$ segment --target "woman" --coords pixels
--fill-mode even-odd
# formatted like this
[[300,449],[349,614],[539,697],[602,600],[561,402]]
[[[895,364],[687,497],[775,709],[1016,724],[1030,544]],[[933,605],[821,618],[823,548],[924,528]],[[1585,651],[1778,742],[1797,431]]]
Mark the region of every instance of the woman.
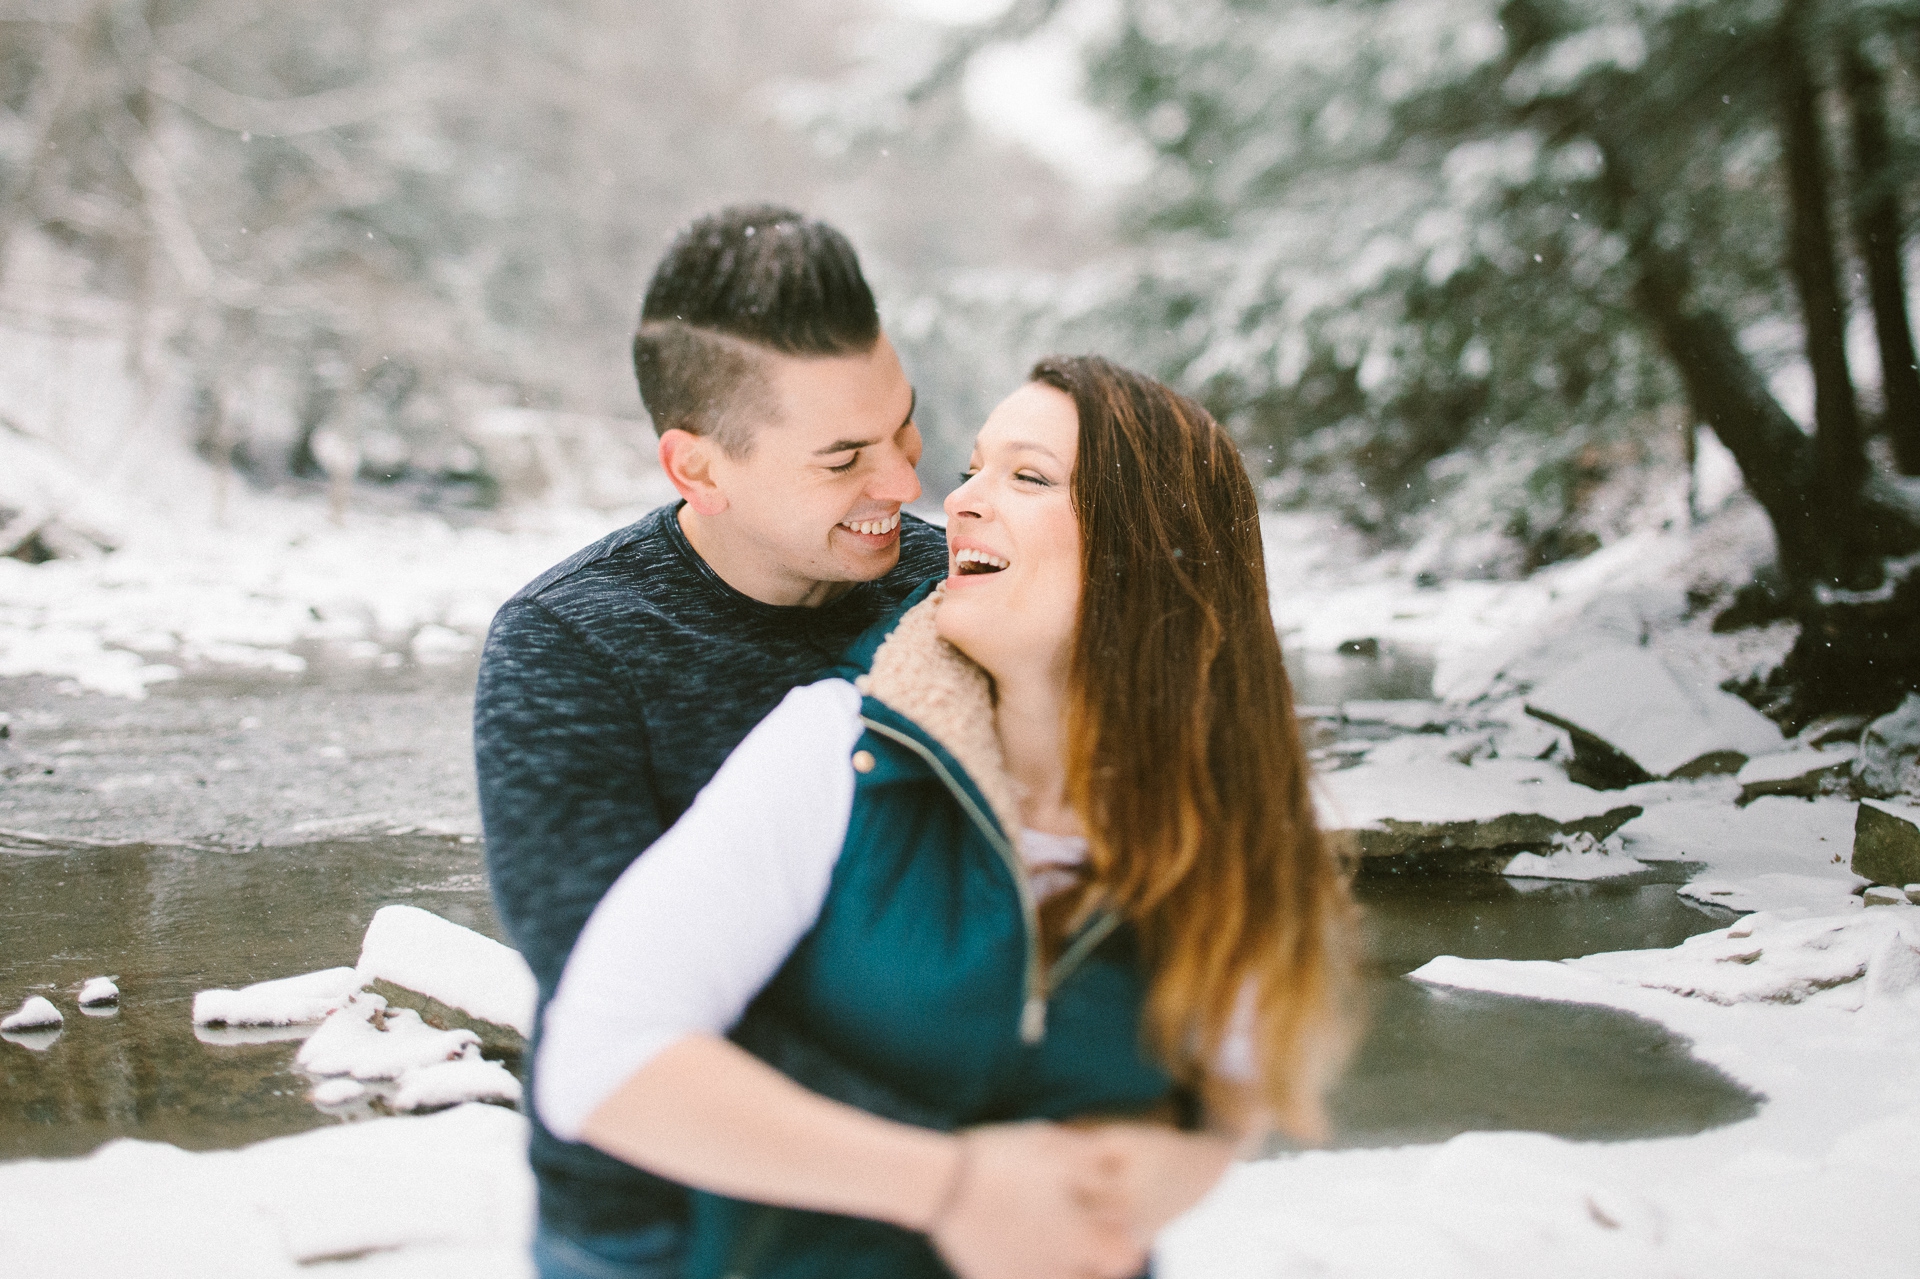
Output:
[[[1095,357],[1044,360],[983,426],[965,483],[948,498],[950,575],[850,657],[847,675],[794,691],[738,748],[685,815],[611,890],[582,934],[545,1021],[539,1103],[548,1126],[698,1189],[687,1274],[795,1277],[1136,1273],[1150,1236],[1216,1182],[1237,1144],[1271,1124],[1311,1138],[1340,1038],[1339,989],[1350,923],[1344,878],[1314,826],[1289,689],[1267,603],[1255,495],[1229,437],[1191,400]],[[752,1007],[795,1025],[856,1071],[883,1082],[932,1117],[920,1126],[880,1118],[801,1088],[722,1036]],[[1203,1132],[1121,1121],[1074,1129],[1022,1121],[1174,1119],[1184,1096],[1199,1099]]]

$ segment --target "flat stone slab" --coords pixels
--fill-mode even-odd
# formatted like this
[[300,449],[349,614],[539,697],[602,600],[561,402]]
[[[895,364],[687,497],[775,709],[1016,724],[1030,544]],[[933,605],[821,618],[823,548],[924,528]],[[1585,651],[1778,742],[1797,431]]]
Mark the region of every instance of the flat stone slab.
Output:
[[1320,805],[1323,828],[1350,836],[1362,857],[1439,857],[1470,864],[1488,857],[1550,847],[1556,837],[1585,833],[1600,841],[1644,811],[1638,804],[1621,804],[1619,796],[1571,783],[1552,766],[1539,761],[1496,759],[1465,765],[1441,759],[1411,763],[1368,763],[1322,776]]
[[1590,775],[1615,785],[1737,771],[1750,758],[1780,752],[1786,744],[1777,726],[1745,702],[1720,689],[1681,679],[1653,653],[1638,647],[1616,645],[1600,649],[1537,686],[1524,702],[1527,713],[1570,732],[1577,756]]
[[1858,774],[1862,786],[1869,795],[1888,797],[1903,794],[1920,795],[1920,694],[1909,694],[1898,708],[1868,725],[1861,738]]
[[1901,886],[1920,881],[1920,805],[1870,800],[1862,800],[1857,814],[1851,864],[1854,873],[1880,884]]
[[1843,780],[1852,770],[1858,752],[1850,743],[1823,749],[1800,749],[1750,759],[1739,771],[1736,778],[1741,787],[1739,802],[1745,804],[1767,795],[1809,798],[1823,793]]
[[417,907],[391,904],[377,911],[366,932],[357,969],[358,979],[392,1003],[413,1008],[450,1029],[471,1029],[486,1042],[518,1052],[531,1032],[536,998],[536,980],[520,955],[508,946]]

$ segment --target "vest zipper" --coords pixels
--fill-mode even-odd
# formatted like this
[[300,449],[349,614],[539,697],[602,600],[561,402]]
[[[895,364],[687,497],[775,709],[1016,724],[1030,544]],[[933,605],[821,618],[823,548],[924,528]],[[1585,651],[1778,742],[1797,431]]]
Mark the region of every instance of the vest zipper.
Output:
[[[1019,1033],[1022,1043],[1031,1046],[1044,1039],[1046,1024],[1048,976],[1042,967],[1037,907],[1027,880],[1025,868],[1016,849],[931,750],[911,736],[863,715],[860,720],[867,728],[910,749],[924,760],[934,771],[1002,859],[1014,883],[1019,900],[1025,939],[1025,997],[1019,1022]],[[1077,943],[1068,954],[1080,949]]]

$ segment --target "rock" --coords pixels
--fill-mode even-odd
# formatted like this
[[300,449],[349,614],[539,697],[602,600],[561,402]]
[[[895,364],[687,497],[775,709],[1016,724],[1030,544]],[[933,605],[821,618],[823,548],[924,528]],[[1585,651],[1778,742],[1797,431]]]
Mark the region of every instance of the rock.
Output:
[[1798,749],[1751,759],[1739,771],[1736,779],[1742,787],[1738,802],[1743,805],[1763,796],[1776,795],[1810,798],[1834,790],[1851,770],[1858,753],[1852,745],[1838,745],[1827,749]]
[[1622,842],[1617,835],[1600,841],[1582,831],[1573,835],[1555,837],[1552,852],[1545,855],[1529,852],[1516,855],[1501,872],[1509,878],[1586,881],[1612,878],[1644,872],[1649,868],[1643,863],[1625,854]]
[[1906,793],[1920,798],[1920,694],[1909,694],[1898,708],[1868,725],[1861,736],[1857,773],[1862,789],[1871,795],[1884,798]]
[[1501,871],[1516,853],[1546,848],[1581,831],[1600,841],[1643,811],[1639,805],[1619,805],[1617,798],[1572,783],[1550,765],[1535,760],[1481,760],[1469,766],[1442,759],[1411,763],[1366,763],[1322,777],[1322,827],[1352,839],[1362,857],[1438,858],[1456,866]]
[[1597,786],[1619,787],[1652,780],[1737,771],[1749,758],[1780,752],[1785,742],[1777,727],[1745,702],[1717,688],[1683,681],[1653,654],[1640,647],[1612,645],[1596,651],[1536,687],[1525,702],[1526,712],[1566,730],[1573,739],[1577,772],[1570,768],[1569,775]]
[[52,1029],[63,1025],[63,1016],[51,1002],[42,996],[33,996],[26,999],[18,1010],[0,1020],[0,1031],[21,1032]]
[[1377,724],[1412,732],[1443,731],[1453,718],[1446,713],[1443,703],[1431,700],[1356,700],[1342,702],[1339,708],[1341,721],[1351,724]]
[[391,1102],[394,1111],[406,1113],[441,1109],[466,1102],[484,1102],[514,1106],[521,1100],[522,1086],[512,1073],[496,1061],[466,1059],[418,1067],[403,1074]]
[[390,1010],[378,995],[360,994],[329,1016],[317,1031],[305,1040],[295,1057],[296,1065],[311,1074],[325,1076],[348,1075],[359,1081],[398,1079],[413,1068],[478,1057],[478,1037],[468,1030],[441,1030],[427,1026],[415,1011],[407,1009]]
[[357,970],[361,982],[395,1006],[414,1008],[432,1026],[473,1031],[488,1052],[519,1054],[531,1032],[536,993],[534,976],[518,953],[503,944],[414,906],[392,905],[377,911],[366,932]]
[[290,1026],[322,1021],[333,1011],[345,1005],[362,984],[354,969],[342,967],[258,983],[237,990],[217,989],[196,993],[193,1005],[193,1020],[196,1026]]
[[1910,902],[1916,904],[1920,904],[1920,883],[1911,883],[1904,886],[1904,890]]
[[1909,904],[1907,897],[1903,890],[1885,886],[1873,886],[1866,889],[1863,894],[1863,906],[1869,907],[1878,906],[1904,906]]
[[81,1008],[91,1008],[117,1005],[119,998],[119,991],[114,981],[108,977],[102,976],[90,979],[83,985],[77,998],[77,1002]]
[[1920,880],[1920,805],[1868,799],[1861,802],[1857,813],[1851,867],[1855,873],[1879,884],[1906,884]]

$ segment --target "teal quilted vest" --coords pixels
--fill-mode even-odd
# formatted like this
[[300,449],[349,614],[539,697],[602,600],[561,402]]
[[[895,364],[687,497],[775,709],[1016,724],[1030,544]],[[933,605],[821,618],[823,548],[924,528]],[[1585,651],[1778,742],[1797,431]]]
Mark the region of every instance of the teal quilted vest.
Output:
[[[855,1073],[884,1083],[927,1126],[951,1129],[996,1122],[1140,1113],[1171,1101],[1175,1085],[1143,1048],[1141,1018],[1146,979],[1130,930],[1097,914],[1047,967],[1041,964],[1034,907],[1008,827],[1012,820],[995,744],[983,746],[992,729],[983,676],[932,636],[931,602],[902,616],[884,654],[871,639],[849,659],[872,669],[855,756],[856,784],[848,834],[818,920],[755,1003],[755,1014],[793,1026]],[[753,1205],[710,1195],[695,1196],[687,1279],[948,1279],[950,1273],[922,1236],[874,1221]],[[902,709],[903,702],[942,722],[940,736]],[[956,693],[955,672],[979,682]],[[954,746],[977,766],[964,768]]]

